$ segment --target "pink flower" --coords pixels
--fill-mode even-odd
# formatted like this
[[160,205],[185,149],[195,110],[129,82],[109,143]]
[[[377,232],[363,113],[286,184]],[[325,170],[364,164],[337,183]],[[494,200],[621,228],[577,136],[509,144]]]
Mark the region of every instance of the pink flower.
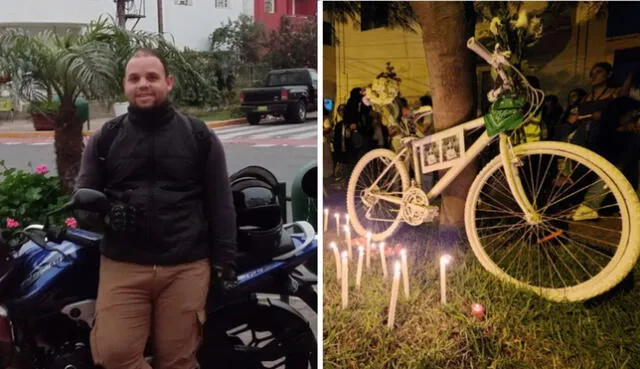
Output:
[[20,226],[20,223],[16,220],[12,218],[7,218],[6,221],[6,225],[8,229],[17,228]]
[[65,220],[65,225],[70,228],[74,228],[74,230],[77,226],[77,221],[75,218],[71,217]]
[[43,175],[48,173],[49,171],[47,166],[43,164],[38,164],[35,169],[35,173]]

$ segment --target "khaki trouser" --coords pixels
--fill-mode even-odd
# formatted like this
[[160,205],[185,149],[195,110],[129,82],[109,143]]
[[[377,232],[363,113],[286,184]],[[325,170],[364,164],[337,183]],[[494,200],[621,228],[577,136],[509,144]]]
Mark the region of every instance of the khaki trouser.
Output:
[[144,350],[150,335],[153,340],[154,369],[196,369],[196,355],[202,336],[202,326],[205,321],[205,307],[211,273],[208,259],[176,266],[147,266],[114,261],[103,256],[101,260],[99,289],[96,304],[95,324],[91,333],[91,350],[95,364],[108,369],[150,369],[143,356]]

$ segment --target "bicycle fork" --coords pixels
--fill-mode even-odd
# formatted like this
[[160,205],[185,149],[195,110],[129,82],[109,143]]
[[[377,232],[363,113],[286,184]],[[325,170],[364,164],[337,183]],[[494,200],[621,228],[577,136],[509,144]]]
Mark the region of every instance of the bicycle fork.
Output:
[[525,219],[529,225],[534,225],[539,224],[542,220],[541,216],[534,208],[528,198],[524,189],[517,169],[518,159],[514,152],[508,135],[501,133],[499,142],[500,148],[500,154],[503,164],[508,185],[518,205],[525,215]]

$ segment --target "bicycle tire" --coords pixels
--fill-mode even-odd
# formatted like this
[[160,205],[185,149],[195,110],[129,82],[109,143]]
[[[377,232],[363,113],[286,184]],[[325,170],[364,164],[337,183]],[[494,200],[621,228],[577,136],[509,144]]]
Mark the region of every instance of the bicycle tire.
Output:
[[564,302],[584,301],[602,294],[619,284],[629,273],[635,265],[640,255],[640,228],[636,226],[640,223],[640,201],[634,189],[620,170],[602,157],[591,151],[576,145],[560,142],[536,142],[521,145],[513,148],[515,155],[548,154],[575,160],[600,176],[611,191],[618,202],[622,221],[622,230],[619,245],[610,262],[596,275],[581,283],[566,288],[553,288],[534,286],[513,278],[502,270],[489,256],[479,239],[476,224],[475,212],[482,187],[490,177],[494,173],[502,167],[502,160],[499,155],[489,162],[478,175],[471,186],[465,205],[465,225],[467,236],[473,251],[478,260],[487,271],[500,279],[524,289],[529,290],[553,301]]
[[[347,209],[353,228],[360,236],[364,237],[369,230],[362,224],[355,207],[355,191],[358,180],[366,166],[372,161],[378,159],[387,159],[392,162],[397,156],[396,152],[386,149],[374,149],[363,156],[356,164],[349,179],[346,197]],[[381,232],[376,233],[372,232],[372,241],[377,242],[383,241],[394,234],[398,229],[402,223],[402,219],[401,211],[398,211],[398,215],[388,228]],[[394,165],[400,176],[403,193],[409,186],[409,176],[406,168],[403,163],[398,161]]]

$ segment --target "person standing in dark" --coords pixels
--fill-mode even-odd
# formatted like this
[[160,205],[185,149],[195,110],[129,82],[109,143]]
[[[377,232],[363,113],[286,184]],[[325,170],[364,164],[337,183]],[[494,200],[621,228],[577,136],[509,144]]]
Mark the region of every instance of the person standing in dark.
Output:
[[546,126],[547,130],[547,137],[552,140],[555,136],[555,131],[561,118],[563,114],[563,110],[556,95],[549,95],[545,97],[544,102],[542,109],[542,123]]
[[[128,113],[109,122],[91,137],[84,152],[76,188],[91,188],[105,193],[113,206],[105,219],[106,230],[101,248],[100,274],[95,323],[91,332],[91,350],[95,364],[106,369],[152,369],[142,356],[149,337],[153,337],[154,369],[192,369],[197,367],[196,355],[201,339],[201,330],[206,318],[205,307],[211,280],[233,282],[235,278],[236,220],[233,199],[227,172],[225,154],[220,140],[200,121],[184,116],[175,109],[168,98],[175,81],[169,73],[166,61],[154,50],[138,49],[126,64],[124,92],[129,102]],[[108,136],[111,141],[105,150],[105,141]]]
[[572,112],[577,112],[577,108],[580,101],[588,94],[585,90],[581,88],[575,88],[569,92],[568,96],[567,107],[562,114],[556,127],[554,130],[554,135],[550,136],[552,140],[565,142],[569,140],[569,136],[573,131],[576,126],[568,122],[568,119]]
[[373,147],[373,120],[371,114],[371,107],[364,103],[364,90],[358,87],[351,90],[349,98],[345,106],[344,117],[344,123],[348,127],[350,136],[349,143],[350,150],[348,162],[353,165],[368,151]]

